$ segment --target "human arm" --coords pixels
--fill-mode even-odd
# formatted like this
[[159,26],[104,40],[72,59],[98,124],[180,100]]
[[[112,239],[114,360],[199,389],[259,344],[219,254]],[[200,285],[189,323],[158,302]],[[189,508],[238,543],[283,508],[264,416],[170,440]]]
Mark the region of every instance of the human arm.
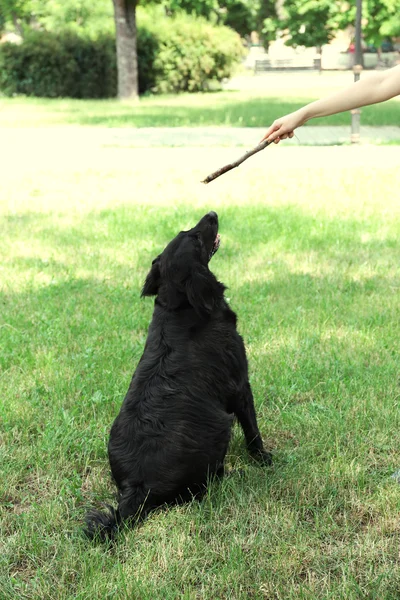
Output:
[[322,98],[303,107],[296,111],[276,120],[269,128],[263,138],[277,143],[282,139],[293,136],[293,130],[302,125],[309,120],[314,118],[332,115],[365,106],[385,101],[400,94],[400,64],[390,69],[383,71],[378,71],[329,96]]

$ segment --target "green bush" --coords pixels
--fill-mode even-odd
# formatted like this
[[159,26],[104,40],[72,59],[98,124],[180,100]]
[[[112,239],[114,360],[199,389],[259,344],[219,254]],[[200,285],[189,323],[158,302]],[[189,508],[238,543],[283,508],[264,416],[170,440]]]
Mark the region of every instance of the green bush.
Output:
[[48,97],[103,98],[115,96],[116,86],[115,42],[110,36],[92,40],[72,34],[57,35],[46,32],[30,32],[20,45],[5,43],[0,48],[0,89],[6,95],[23,94],[30,96]]
[[143,94],[154,90],[156,83],[156,76],[154,66],[159,44],[157,39],[148,26],[139,24],[137,28],[137,46],[138,62],[139,84],[139,93]]
[[[243,48],[239,35],[227,27],[211,25],[206,20],[183,14],[178,15],[172,18],[154,18],[151,12],[143,15],[140,21],[140,31],[146,30],[155,42],[152,50],[154,58],[153,67],[149,72],[152,80],[146,82],[146,88],[159,93],[165,93],[185,91],[193,92],[206,90],[211,81],[221,82],[225,78],[230,77],[234,69],[243,56]],[[138,43],[139,68],[141,71],[141,61],[145,46]]]
[[[43,97],[101,98],[115,97],[117,88],[115,39],[109,35],[93,39],[72,33],[57,34],[49,32],[29,32],[21,45],[7,43],[0,46],[0,91],[7,95],[20,94]],[[219,82],[232,74],[233,69],[242,56],[243,50],[239,36],[229,28],[212,26],[204,20],[182,15],[172,18],[161,16],[156,17],[145,13],[140,20],[137,33],[138,41],[139,93],[152,92],[159,93],[207,90],[210,81]]]

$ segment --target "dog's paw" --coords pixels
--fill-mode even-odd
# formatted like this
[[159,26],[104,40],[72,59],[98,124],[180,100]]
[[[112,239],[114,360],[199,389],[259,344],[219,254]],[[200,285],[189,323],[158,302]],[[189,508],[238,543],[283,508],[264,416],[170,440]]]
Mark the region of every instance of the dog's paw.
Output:
[[257,451],[252,453],[252,457],[258,462],[264,466],[271,466],[273,461],[273,458],[271,453],[263,449],[261,449]]
[[225,472],[225,477],[228,478],[233,477],[237,477],[241,478],[245,476],[247,474],[246,473],[245,469],[237,468],[232,468],[234,469],[230,469]]

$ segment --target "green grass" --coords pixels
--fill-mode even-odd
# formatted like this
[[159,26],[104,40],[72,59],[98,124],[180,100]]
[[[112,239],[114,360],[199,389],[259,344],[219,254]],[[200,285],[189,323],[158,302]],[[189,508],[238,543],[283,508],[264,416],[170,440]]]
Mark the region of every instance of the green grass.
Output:
[[[248,91],[224,91],[205,94],[184,94],[177,96],[145,97],[137,104],[112,100],[101,101],[63,100],[51,100],[27,98],[0,99],[0,126],[34,126],[70,124],[115,127],[160,127],[197,126],[265,127],[284,114],[291,112],[312,101],[351,82],[351,75],[334,77],[327,74],[311,77],[306,73],[302,78],[288,74],[286,77],[272,76],[271,83],[265,80],[265,87]],[[362,124],[367,125],[398,125],[400,121],[400,103],[394,100],[383,104],[365,108],[362,113]],[[348,125],[349,116],[346,112],[341,114],[313,121],[312,125]],[[293,86],[288,86],[288,77],[293,78]]]
[[[206,187],[196,183],[208,170],[208,160],[224,163],[226,151],[162,150],[145,152],[108,149],[93,157],[72,156],[53,167],[51,147],[34,155],[23,147],[0,181],[0,286],[0,454],[0,586],[2,599],[84,600],[89,599],[186,600],[396,599],[400,594],[400,576],[398,571],[400,487],[390,476],[400,467],[399,357],[400,296],[399,169],[390,158],[396,149],[376,149],[376,165],[364,150],[340,148],[311,150],[278,148],[266,159],[257,159]],[[263,437],[275,454],[274,467],[265,471],[247,459],[241,432],[235,429],[227,463],[243,471],[213,485],[205,501],[154,513],[142,527],[122,534],[114,550],[91,545],[81,536],[81,522],[87,506],[113,499],[106,454],[107,435],[142,351],[152,310],[152,300],[139,298],[140,288],[152,259],[177,231],[191,225],[209,208],[219,211],[222,246],[212,261],[212,269],[229,287],[227,294],[239,317],[239,327],[247,346],[253,390]]]

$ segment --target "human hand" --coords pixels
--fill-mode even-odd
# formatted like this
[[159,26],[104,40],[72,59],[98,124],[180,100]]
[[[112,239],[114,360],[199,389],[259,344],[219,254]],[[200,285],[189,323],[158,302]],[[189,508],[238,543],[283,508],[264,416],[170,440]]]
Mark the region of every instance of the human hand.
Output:
[[305,118],[299,110],[274,121],[272,125],[268,129],[261,141],[267,140],[270,142],[279,143],[280,140],[294,137],[294,129],[305,123]]

